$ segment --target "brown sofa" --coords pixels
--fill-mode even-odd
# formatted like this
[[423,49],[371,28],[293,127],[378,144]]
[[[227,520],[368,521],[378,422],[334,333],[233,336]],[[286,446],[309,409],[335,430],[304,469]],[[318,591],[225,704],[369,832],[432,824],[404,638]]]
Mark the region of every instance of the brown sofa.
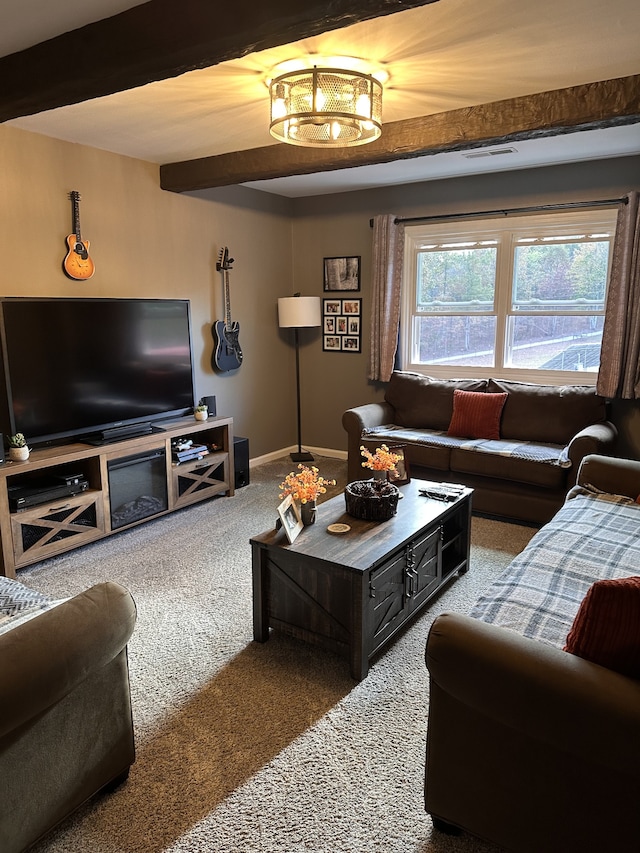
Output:
[[[430,684],[425,791],[425,804],[438,830],[465,830],[516,853],[587,853],[601,851],[637,853],[640,845],[640,680],[614,668],[562,651],[573,621],[588,590],[597,579],[623,579],[640,573],[640,506],[634,500],[640,493],[640,462],[589,455],[580,466],[579,482],[552,521],[537,532],[529,544],[477,602],[469,616],[449,612],[436,618],[428,637],[426,655]],[[606,646],[619,640],[621,622],[609,613],[610,623],[594,617],[593,643]],[[622,647],[624,658],[638,653],[626,641]]]
[[[343,415],[342,423],[348,434],[348,481],[364,478],[360,445],[374,448],[382,443],[404,445],[411,475],[430,480],[462,483],[474,489],[473,511],[541,524],[549,520],[562,503],[568,490],[574,483],[580,460],[589,453],[610,454],[614,452],[617,430],[607,419],[607,403],[589,386],[551,386],[492,379],[472,379],[440,380],[414,373],[395,371],[386,387],[384,401],[348,409]],[[448,436],[447,432],[452,416],[455,389],[470,391],[507,394],[500,423],[500,436],[498,441],[474,441]]]
[[0,597],[4,606],[9,598],[17,603],[16,626],[0,623],[0,709],[0,850],[4,853],[21,853],[94,794],[114,787],[126,778],[134,757],[134,738],[131,711],[126,646],[134,627],[137,610],[129,592],[114,582],[101,583],[63,602],[48,602],[44,596],[34,596],[18,582],[3,577]]

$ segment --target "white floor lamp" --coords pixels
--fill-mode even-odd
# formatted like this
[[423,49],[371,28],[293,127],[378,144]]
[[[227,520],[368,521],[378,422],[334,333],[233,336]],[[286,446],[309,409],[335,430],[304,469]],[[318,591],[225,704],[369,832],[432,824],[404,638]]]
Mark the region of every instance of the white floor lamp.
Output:
[[299,355],[299,346],[298,329],[308,327],[319,327],[321,323],[320,297],[301,297],[299,293],[291,297],[278,298],[279,328],[293,328],[296,360],[297,419],[298,451],[290,454],[293,462],[303,462],[314,461],[313,455],[307,451],[302,451],[301,440],[300,376]]

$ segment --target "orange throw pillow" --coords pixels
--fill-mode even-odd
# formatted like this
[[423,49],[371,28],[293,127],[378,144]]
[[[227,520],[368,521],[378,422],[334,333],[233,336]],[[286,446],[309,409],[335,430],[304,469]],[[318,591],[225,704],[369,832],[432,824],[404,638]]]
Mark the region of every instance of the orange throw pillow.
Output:
[[640,678],[640,575],[622,579],[597,581],[590,588],[580,606],[568,635],[564,650],[600,665],[634,678]]
[[500,422],[503,408],[508,396],[507,393],[491,393],[466,391],[455,389],[453,399],[453,412],[447,434],[454,437],[482,439],[500,439]]

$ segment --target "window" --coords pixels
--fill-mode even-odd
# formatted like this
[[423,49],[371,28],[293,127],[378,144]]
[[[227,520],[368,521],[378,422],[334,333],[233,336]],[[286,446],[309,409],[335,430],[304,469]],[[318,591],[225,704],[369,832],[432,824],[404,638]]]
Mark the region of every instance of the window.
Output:
[[588,210],[450,223],[427,223],[406,228],[403,294],[401,355],[403,368],[441,376],[485,376],[490,368],[492,375],[528,381],[555,382],[577,382],[579,377],[580,384],[595,384],[599,361],[611,249],[616,223],[616,210]]

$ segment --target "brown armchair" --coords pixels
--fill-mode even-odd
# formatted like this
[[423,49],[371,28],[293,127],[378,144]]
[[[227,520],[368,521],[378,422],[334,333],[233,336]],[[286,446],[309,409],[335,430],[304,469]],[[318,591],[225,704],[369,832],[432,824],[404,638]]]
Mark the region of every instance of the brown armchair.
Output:
[[137,612],[130,593],[116,583],[108,582],[97,585],[0,635],[0,805],[0,850],[4,853],[21,853],[98,791],[114,787],[126,778],[135,756],[126,646],[134,627]]

